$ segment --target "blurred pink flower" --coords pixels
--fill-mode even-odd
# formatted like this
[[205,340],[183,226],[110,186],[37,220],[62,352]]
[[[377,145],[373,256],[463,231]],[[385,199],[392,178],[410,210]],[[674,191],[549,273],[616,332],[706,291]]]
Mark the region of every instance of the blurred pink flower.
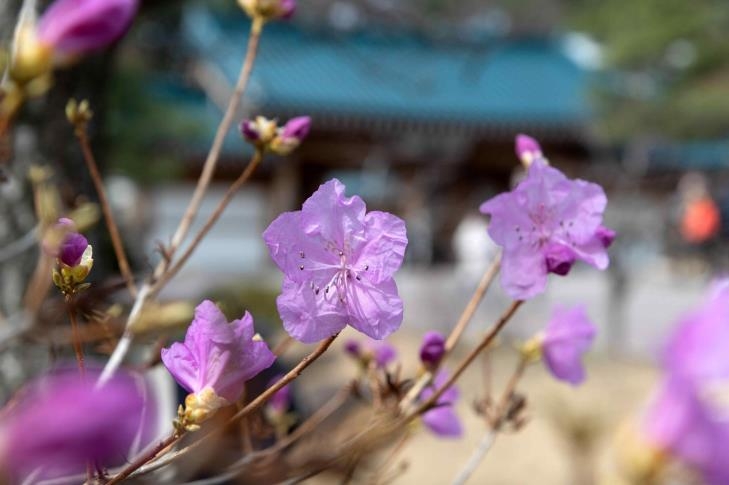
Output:
[[137,0],[57,0],[48,7],[39,20],[37,34],[40,41],[44,44],[51,47],[57,56],[64,58],[75,57],[105,48],[119,38],[126,32],[134,17],[137,9]]
[[[283,414],[288,410],[291,403],[291,393],[290,384],[286,384],[273,395],[268,402],[267,405],[270,409],[279,414]],[[278,374],[270,380],[267,387],[271,387],[283,378],[284,374]]]
[[197,306],[194,318],[188,330],[183,343],[174,343],[167,349],[162,349],[161,355],[163,363],[178,383],[189,392],[197,395],[208,389],[212,389],[216,396],[223,398],[229,403],[235,402],[241,395],[245,382],[270,366],[276,358],[265,342],[255,336],[253,319],[247,311],[241,319],[228,323],[226,317],[213,302],[206,300]]
[[37,478],[46,478],[84,471],[89,462],[105,467],[124,464],[128,460],[131,447],[137,436],[148,436],[153,418],[153,404],[147,401],[141,379],[120,371],[100,389],[94,389],[99,371],[87,369],[83,378],[75,367],[41,377],[20,391],[16,399],[7,406],[0,418],[0,469],[10,473],[13,483],[19,483],[32,472],[39,471]]
[[571,309],[556,308],[544,332],[542,340],[542,350],[544,363],[555,378],[568,382],[573,385],[578,385],[585,379],[585,373],[582,361],[582,354],[588,350],[596,333],[596,329],[590,322],[584,307],[580,306]]
[[714,485],[729,485],[729,463],[726,459],[726,451],[729,447],[729,409],[723,397],[729,377],[729,278],[715,283],[701,306],[681,319],[677,328],[669,339],[663,353],[664,379],[643,417],[642,428],[647,437],[657,448],[678,458],[701,473],[707,483]]
[[316,342],[339,332],[348,324],[372,338],[382,340],[400,327],[404,310],[392,275],[402,263],[407,243],[405,224],[401,219],[389,213],[373,211],[367,213],[364,202],[358,196],[344,197],[345,186],[335,178],[322,185],[303,205],[302,210],[283,213],[268,226],[263,235],[273,260],[285,275],[281,294],[277,299],[277,306],[286,331],[293,337],[305,343]]

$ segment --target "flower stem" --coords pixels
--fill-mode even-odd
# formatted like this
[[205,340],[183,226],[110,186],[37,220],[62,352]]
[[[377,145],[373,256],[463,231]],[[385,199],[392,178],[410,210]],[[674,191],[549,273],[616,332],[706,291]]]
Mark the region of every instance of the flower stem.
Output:
[[445,353],[443,358],[451,352],[458,342],[468,324],[471,320],[480,303],[484,297],[495,277],[499,272],[501,261],[501,253],[497,254],[492,263],[487,269],[481,279],[478,286],[467,305],[464,309],[458,321],[447,338],[445,346]]
[[73,305],[73,299],[71,295],[66,295],[65,302],[68,316],[71,324],[72,338],[72,343],[76,358],[77,363],[81,376],[85,377],[85,369],[83,349],[80,335]]
[[[168,248],[170,258],[185,238],[196,215],[206,191],[210,183],[222,149],[224,141],[233,121],[239,105],[248,83],[258,49],[260,37],[264,23],[261,18],[254,18],[251,28],[245,59],[236,84],[223,117],[219,125],[210,150],[204,164],[203,169],[192,197]],[[164,271],[164,265],[155,269],[155,277],[159,277]]]
[[191,256],[200,243],[216,223],[238,190],[248,181],[262,160],[262,152],[257,149],[246,168],[227,190],[223,197],[219,202],[216,208],[204,225],[198,232],[188,247],[175,263],[154,285],[153,292],[175,276]]
[[461,362],[445,384],[434,392],[430,397],[413,411],[406,419],[410,420],[431,408],[445,391],[450,388],[465,370],[475,359],[480,353],[490,345],[501,330],[516,312],[523,302],[523,300],[515,300],[510,306],[501,316],[494,326],[486,333],[481,341]]
[[431,381],[441,362],[443,362],[455,346],[463,333],[498,272],[500,268],[501,258],[501,254],[499,253],[485,272],[480,281],[478,286],[446,340],[445,351],[439,363],[432,369],[427,370],[421,374],[419,378],[400,403],[400,408],[403,412],[407,410],[417,398],[422,391]]
[[179,433],[177,431],[131,463],[120,472],[108,480],[105,485],[113,485],[120,482],[128,477],[133,472],[156,457],[164,452],[164,450],[179,441],[185,433],[183,431]]
[[451,485],[462,485],[466,483],[491,448],[495,440],[497,433],[494,429],[489,428],[482,437],[477,447],[466,464],[461,470],[453,481]]
[[507,415],[509,404],[519,381],[523,375],[529,363],[529,358],[522,356],[514,372],[508,382],[505,388],[496,410],[495,415],[490,426],[484,434],[481,440],[469,459],[453,481],[451,485],[464,485],[474,472],[490,450]]
[[130,294],[134,297],[137,295],[137,290],[127,257],[125,253],[121,237],[108,200],[101,175],[89,143],[88,137],[85,126],[79,124],[74,131],[80,145],[86,165],[95,187],[117,260],[120,270]]
[[[187,234],[209,184],[222,149],[224,139],[228,132],[249,80],[258,49],[259,41],[263,26],[263,21],[259,19],[253,22],[249,36],[247,51],[236,86],[230,98],[225,114],[219,125],[196,188],[164,257],[156,267],[152,276],[152,282],[162,277],[166,271],[178,247]],[[130,347],[134,337],[131,328],[138,318],[146,301],[160,290],[164,284],[155,284],[153,291],[151,282],[145,282],[140,289],[126,322],[124,331],[113,353],[107,362],[99,379],[97,385],[101,386],[110,378],[121,364]],[[166,277],[165,282],[170,280]]]

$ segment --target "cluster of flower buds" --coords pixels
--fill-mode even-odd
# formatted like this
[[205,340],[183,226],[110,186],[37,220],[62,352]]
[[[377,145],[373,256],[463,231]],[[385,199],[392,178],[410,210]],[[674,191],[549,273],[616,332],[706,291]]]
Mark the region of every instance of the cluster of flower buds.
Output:
[[397,350],[390,344],[384,341],[377,341],[370,339],[363,343],[353,340],[346,341],[344,348],[345,352],[356,360],[364,370],[373,365],[377,368],[384,369],[389,364],[397,359]]
[[308,134],[310,130],[311,122],[311,118],[307,116],[296,117],[290,120],[282,127],[278,126],[276,120],[270,120],[262,116],[259,116],[252,120],[245,120],[240,123],[239,129],[243,138],[260,150],[273,152],[279,155],[287,155],[294,151]]
[[51,235],[46,240],[44,245],[47,252],[56,257],[57,263],[52,273],[53,283],[66,295],[72,295],[88,287],[89,283],[84,282],[93,265],[93,249],[84,236],[76,231],[75,223],[67,218],[61,218],[51,230]]
[[108,46],[124,34],[133,20],[138,4],[138,0],[58,0],[52,3],[41,16],[37,19],[35,0],[25,0],[15,31],[8,73],[9,78],[18,85],[24,86],[39,79],[46,78],[54,67],[63,66],[89,53],[100,50]]
[[296,0],[237,0],[249,17],[256,19],[268,20],[279,19],[287,19],[292,16],[296,8]]

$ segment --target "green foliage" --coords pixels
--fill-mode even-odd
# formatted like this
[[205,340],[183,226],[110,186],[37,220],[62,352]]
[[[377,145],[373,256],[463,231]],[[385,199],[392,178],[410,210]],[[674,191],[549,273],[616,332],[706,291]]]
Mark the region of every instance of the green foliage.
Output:
[[178,102],[174,98],[157,96],[150,88],[149,77],[153,74],[147,69],[129,68],[119,72],[114,78],[109,90],[110,105],[108,124],[109,133],[116,142],[110,154],[110,167],[113,171],[130,176],[143,183],[164,181],[179,177],[184,167],[185,147],[180,140],[188,141],[198,139],[206,134],[206,127],[186,109],[185,104]]
[[[608,67],[626,75],[619,89],[603,94],[607,116],[603,128],[609,136],[619,139],[648,130],[683,138],[716,136],[725,135],[729,126],[729,83],[725,82],[729,67],[729,45],[726,41],[726,27],[729,23],[729,2],[714,0],[687,1],[683,0],[572,0],[570,26],[575,29],[590,32],[604,45]],[[643,79],[643,89],[637,89],[635,78]]]

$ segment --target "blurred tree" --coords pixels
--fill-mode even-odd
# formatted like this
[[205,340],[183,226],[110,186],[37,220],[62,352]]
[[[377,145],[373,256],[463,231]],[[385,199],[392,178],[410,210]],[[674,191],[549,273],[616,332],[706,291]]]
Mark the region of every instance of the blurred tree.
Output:
[[729,3],[722,0],[700,0],[689,2],[680,0],[565,0],[569,13],[568,26],[588,32],[604,45],[606,67],[616,69],[606,80],[601,98],[607,115],[602,127],[609,137],[616,140],[639,134],[662,134],[682,138],[701,138],[726,136],[729,131],[729,45],[726,41],[726,29],[729,24]]

